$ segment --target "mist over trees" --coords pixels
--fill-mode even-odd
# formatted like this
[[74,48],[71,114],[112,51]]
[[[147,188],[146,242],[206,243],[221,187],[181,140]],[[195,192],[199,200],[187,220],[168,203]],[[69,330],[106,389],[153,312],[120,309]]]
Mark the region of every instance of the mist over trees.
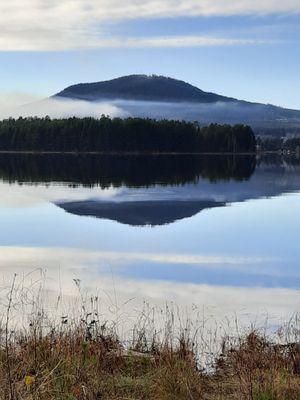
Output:
[[51,119],[47,117],[43,118],[30,118],[8,119],[0,122],[0,151],[48,151],[69,152],[140,153],[177,153],[218,152],[228,153],[247,152],[254,152],[256,148],[256,139],[250,126],[238,125],[233,126],[212,124],[207,127],[201,127],[196,123],[171,120],[158,120],[135,118],[129,118],[125,119],[102,116],[100,119],[86,118]]
[[[52,99],[61,100],[83,100],[91,107],[109,105],[116,107],[123,114],[109,114],[113,116],[129,115],[136,118],[169,119],[183,120],[192,122],[197,120],[202,126],[210,124],[241,124],[250,125],[256,134],[283,136],[290,133],[299,134],[300,130],[300,110],[287,109],[269,104],[253,103],[204,91],[186,82],[168,77],[153,75],[129,75],[102,82],[79,83],[68,87],[56,94]],[[76,115],[80,115],[78,110]]]

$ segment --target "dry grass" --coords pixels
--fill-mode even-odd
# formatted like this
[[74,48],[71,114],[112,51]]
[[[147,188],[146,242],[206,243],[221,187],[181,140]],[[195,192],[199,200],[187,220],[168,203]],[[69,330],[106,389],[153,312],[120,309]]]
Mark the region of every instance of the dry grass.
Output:
[[25,334],[19,333],[11,334],[6,348],[4,342],[0,354],[0,399],[49,399],[66,400],[127,399],[159,399],[164,400],[179,399],[205,399],[300,400],[300,349],[298,344],[283,345],[273,344],[253,331],[233,346],[228,339],[222,344],[223,352],[215,361],[215,369],[209,373],[199,369],[194,344],[183,336],[179,337],[176,346],[161,342],[153,342],[148,352],[137,351],[140,345],[138,342],[127,351],[114,334],[102,331],[96,322],[91,321],[88,326],[82,321],[77,328],[64,326],[54,329],[45,335],[38,325],[32,325],[30,331]]
[[[4,349],[0,354],[0,380],[1,390],[0,399],[115,399],[174,399],[199,398],[201,387],[201,376],[197,370],[193,354],[183,347],[171,352],[168,348],[155,348],[149,353],[140,353],[133,350],[125,350],[115,336],[99,334],[95,335],[82,327],[75,330],[53,331],[45,335],[33,326],[31,334],[27,335],[17,335],[10,344],[7,353]],[[8,375],[8,364],[11,368]],[[9,360],[6,355],[9,354]]]
[[88,312],[84,303],[77,321],[63,316],[60,323],[50,324],[43,311],[35,308],[35,318],[31,318],[29,326],[12,330],[10,323],[14,286],[8,295],[8,301],[0,335],[0,400],[118,400],[150,400],[197,400],[300,400],[300,351],[298,321],[297,317],[279,332],[276,340],[269,338],[266,334],[253,330],[240,337],[225,337],[222,343],[214,343],[214,347],[219,347],[219,352],[214,357],[209,370],[201,367],[199,353],[212,339],[203,336],[203,332],[196,329],[192,336],[190,327],[175,329],[175,319],[172,311],[168,309],[163,333],[158,334],[153,321],[149,322],[149,315],[144,313],[133,330],[130,340],[125,343],[119,339],[116,326],[109,326],[101,321],[97,312]]

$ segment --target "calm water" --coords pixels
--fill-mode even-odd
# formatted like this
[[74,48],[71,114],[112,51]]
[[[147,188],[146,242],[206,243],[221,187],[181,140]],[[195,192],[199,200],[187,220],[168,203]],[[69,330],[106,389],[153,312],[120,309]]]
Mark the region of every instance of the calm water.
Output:
[[14,273],[31,288],[42,278],[49,293],[71,296],[76,289],[73,280],[80,279],[82,287],[90,293],[97,293],[105,304],[135,309],[145,301],[157,306],[171,301],[182,307],[198,307],[210,315],[221,316],[235,313],[241,317],[252,320],[268,313],[268,319],[284,319],[300,308],[300,248],[299,244],[300,222],[300,160],[273,158],[258,160],[253,157],[123,157],[26,155],[20,156],[0,155],[0,265],[1,289],[8,287]]

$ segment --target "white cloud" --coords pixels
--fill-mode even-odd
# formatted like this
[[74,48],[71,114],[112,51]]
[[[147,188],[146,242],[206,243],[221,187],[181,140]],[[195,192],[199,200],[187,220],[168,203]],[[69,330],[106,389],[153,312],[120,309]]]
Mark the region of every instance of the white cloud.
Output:
[[0,6],[0,50],[59,50],[101,47],[115,47],[126,46],[130,47],[143,46],[190,46],[248,44],[253,41],[198,37],[143,39],[136,38],[122,39],[107,37],[108,25],[113,30],[111,23],[130,19],[191,16],[234,15],[260,13],[295,13],[300,12],[300,4],[298,0],[289,0],[282,2],[275,0],[239,0],[143,0],[128,0],[124,2],[113,0],[24,0],[12,0],[8,2],[1,1]]
[[[8,107],[5,103],[5,97],[1,99],[0,95],[0,106],[2,104],[0,111],[0,120],[11,117],[16,118],[21,116],[26,117],[44,117],[48,115],[52,118],[66,118],[75,116],[80,118],[85,117],[90,117],[98,118],[103,114],[112,117],[125,117],[129,114],[112,104],[101,102],[94,103],[80,100],[58,99],[51,98],[38,101],[20,106],[13,106],[13,102],[11,101]],[[15,96],[12,96],[7,98],[13,100]]]
[[77,32],[73,32],[74,37],[66,37],[61,40],[55,37],[56,33],[48,37],[38,37],[27,40],[26,35],[19,38],[10,38],[0,37],[0,50],[19,51],[42,51],[46,50],[51,51],[76,50],[102,48],[158,48],[193,47],[224,46],[247,45],[270,43],[269,41],[246,39],[232,39],[202,36],[176,36],[139,38],[137,37],[115,37],[107,39],[105,38],[97,38],[94,36],[90,36]]
[[[158,48],[163,47],[195,47],[218,46],[227,46],[238,45],[257,44],[264,43],[264,41],[251,40],[243,39],[228,39],[216,38],[201,36],[174,36],[172,37],[132,38],[105,40],[99,41],[98,44],[99,47],[154,47]],[[97,46],[97,43],[94,44]]]

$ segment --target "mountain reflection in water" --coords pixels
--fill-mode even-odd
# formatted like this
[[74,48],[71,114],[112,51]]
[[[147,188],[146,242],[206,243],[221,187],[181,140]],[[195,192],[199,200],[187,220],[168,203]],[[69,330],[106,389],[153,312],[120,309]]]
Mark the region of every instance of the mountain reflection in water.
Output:
[[[297,171],[299,160],[292,158],[283,158],[272,155],[259,160],[253,155],[239,155],[197,156],[193,155],[147,156],[114,156],[59,154],[1,154],[0,159],[0,176],[3,181],[34,184],[51,184],[57,182],[67,187],[98,187],[102,190],[109,188],[121,188],[121,193],[108,199],[93,197],[81,200],[69,198],[57,199],[54,204],[69,213],[80,216],[90,216],[102,219],[106,219],[133,226],[157,226],[167,224],[193,216],[206,209],[225,206],[231,203],[255,198],[273,196],[300,188]],[[296,168],[296,174],[292,173]]]
[[151,226],[168,224],[180,219],[191,217],[204,209],[225,205],[223,203],[204,201],[197,201],[193,200],[189,201],[142,201],[110,202],[89,200],[91,201],[58,203],[59,206],[69,213],[84,216],[93,216],[99,218],[108,219],[133,226],[138,226],[151,225]]

